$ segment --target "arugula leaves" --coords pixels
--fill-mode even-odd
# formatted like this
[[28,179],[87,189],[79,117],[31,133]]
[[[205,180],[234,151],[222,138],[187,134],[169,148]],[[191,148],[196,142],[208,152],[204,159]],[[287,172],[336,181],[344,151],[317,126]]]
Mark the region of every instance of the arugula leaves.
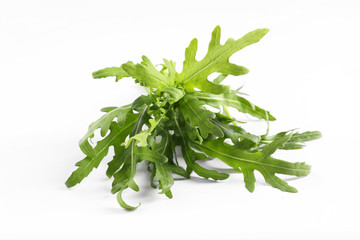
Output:
[[[108,107],[101,109],[105,114],[90,125],[88,131],[80,141],[78,146],[87,157],[75,164],[77,168],[64,184],[70,188],[81,182],[93,169],[97,167],[108,153],[110,146],[114,147],[114,156],[108,164],[106,175],[113,179],[111,192],[116,195],[119,205],[128,210],[133,210],[140,206],[130,206],[122,199],[122,192],[129,188],[135,191],[140,190],[134,179],[138,163],[145,163],[150,174],[150,185],[158,189],[169,198],[173,197],[170,187],[174,184],[173,173],[188,179],[194,173],[207,179],[222,180],[228,178],[229,174],[202,167],[198,162],[217,158],[229,166],[236,172],[243,174],[246,188],[252,193],[255,188],[255,178],[254,171],[260,172],[268,184],[283,191],[290,192],[298,191],[275,174],[283,174],[297,176],[307,176],[310,172],[310,166],[304,163],[292,163],[272,157],[273,153],[279,149],[301,149],[305,142],[319,138],[321,134],[317,131],[302,132],[286,131],[273,135],[266,134],[258,136],[244,130],[245,122],[240,122],[231,117],[227,108],[231,107],[238,111],[266,121],[274,121],[275,117],[268,111],[256,106],[221,82],[229,75],[239,76],[247,73],[249,69],[229,62],[231,56],[243,48],[257,42],[267,33],[269,29],[258,29],[247,34],[238,40],[228,39],[224,45],[220,45],[220,29],[218,25],[213,31],[207,54],[200,62],[195,59],[197,50],[197,39],[193,39],[185,52],[185,59],[181,73],[176,72],[175,63],[164,59],[161,70],[157,70],[150,60],[143,55],[141,63],[126,62],[119,67],[106,68],[93,73],[93,78],[116,77],[116,82],[125,77],[131,77],[142,86],[148,89],[149,94],[140,96],[131,104],[120,107]],[[98,129],[102,138],[94,147],[89,143]],[[179,164],[175,149],[180,148],[186,169]],[[212,82],[207,78],[213,73],[220,73]],[[209,111],[207,106],[217,108],[218,112]]]

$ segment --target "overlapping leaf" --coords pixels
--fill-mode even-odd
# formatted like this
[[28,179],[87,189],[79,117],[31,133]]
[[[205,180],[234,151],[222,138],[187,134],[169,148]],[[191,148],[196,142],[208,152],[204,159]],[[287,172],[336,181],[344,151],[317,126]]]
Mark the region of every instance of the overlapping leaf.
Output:
[[201,105],[205,104],[190,94],[187,94],[181,99],[180,104],[180,109],[185,119],[189,121],[192,127],[198,127],[203,138],[207,138],[209,134],[211,134],[219,137],[223,137],[224,135],[220,128],[210,121],[215,118],[215,114],[212,112],[206,109]]
[[275,151],[283,146],[291,138],[291,134],[289,134],[284,136],[276,138],[273,142],[269,144],[261,151],[254,151],[245,150],[236,146],[224,143],[223,139],[217,139],[204,142],[202,144],[194,143],[195,146],[208,155],[215,158],[218,158],[236,170],[240,169],[244,176],[245,186],[250,192],[254,191],[255,185],[255,179],[254,170],[259,171],[264,177],[266,182],[270,184],[270,185],[283,191],[292,192],[298,192],[295,188],[288,185],[286,182],[275,176],[276,173],[289,175],[302,176],[307,176],[310,172],[310,166],[303,163],[292,163],[272,158],[271,156]]
[[172,76],[167,76],[160,73],[146,56],[142,56],[143,61],[142,64],[135,64],[132,62],[128,62],[122,65],[122,68],[132,77],[146,84],[146,86],[156,88],[160,90],[162,90],[167,87],[172,87],[174,84],[174,80]]
[[112,122],[114,118],[118,118],[118,124],[121,128],[123,126],[126,120],[126,116],[131,110],[131,105],[127,105],[119,108],[113,108],[104,115],[99,119],[91,124],[89,127],[88,131],[80,141],[79,144],[80,148],[87,156],[91,157],[95,157],[96,152],[94,150],[88,141],[88,140],[94,136],[94,132],[98,129],[100,128],[101,130],[101,136],[104,137],[106,133],[107,133]]
[[205,168],[201,166],[197,163],[194,161],[199,160],[199,154],[198,154],[191,148],[190,144],[190,140],[186,131],[186,125],[185,125],[180,117],[177,117],[174,119],[177,127],[177,130],[180,136],[180,141],[182,153],[182,155],[187,165],[187,171],[189,174],[193,171],[199,175],[200,176],[206,178],[211,178],[215,180],[223,180],[229,177],[229,175],[225,173],[221,173],[215,170],[210,170]]
[[[318,131],[306,131],[308,132],[299,133],[297,132],[292,134],[292,136],[280,149],[288,150],[295,149],[300,149],[304,147],[306,141],[310,141],[321,138],[321,133]],[[286,132],[281,132],[275,135],[271,136],[263,136],[261,142],[261,144],[268,144],[280,137],[285,135],[290,131],[284,131]]]
[[222,130],[226,138],[230,138],[233,143],[238,147],[246,149],[249,149],[258,145],[261,139],[261,137],[248,133],[245,130],[238,126],[226,124],[222,122],[219,119],[215,119],[211,121]]
[[93,154],[87,156],[82,160],[77,163],[78,169],[72,173],[68,180],[65,183],[67,187],[71,187],[81,182],[84,178],[88,176],[93,169],[98,167],[101,161],[107,154],[110,146],[119,147],[120,145],[130,133],[137,120],[137,116],[131,113],[128,117],[123,127],[120,127],[118,123],[112,121],[110,128],[110,134],[105,138],[97,143],[97,144],[93,150]]
[[232,107],[236,109],[240,112],[249,114],[257,118],[262,119],[268,120],[272,121],[277,119],[273,116],[267,111],[251,103],[244,98],[237,95],[235,91],[231,91],[226,93],[220,94],[202,93],[198,93],[194,96],[200,100],[211,106],[219,109],[223,106]]

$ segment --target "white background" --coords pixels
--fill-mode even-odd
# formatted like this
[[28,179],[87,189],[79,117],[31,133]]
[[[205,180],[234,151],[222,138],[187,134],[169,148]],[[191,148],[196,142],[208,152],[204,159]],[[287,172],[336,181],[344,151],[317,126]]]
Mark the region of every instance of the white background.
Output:
[[[359,220],[359,118],[360,36],[359,32],[360,6],[358,1],[304,1],[226,1],[187,1],[86,1],[74,0],[50,1],[33,0],[29,1],[0,1],[0,103],[1,109],[0,154],[0,239],[261,239],[360,239]],[[91,73],[101,68],[120,65],[129,60],[138,62],[144,53],[155,63],[160,63],[163,57],[176,61],[180,71],[185,48],[194,36],[199,40],[198,60],[205,54],[212,30],[217,25],[222,26],[222,43],[229,37],[239,38],[253,29],[267,27],[271,30],[260,42],[244,49],[231,58],[232,62],[248,67],[251,71],[248,75],[230,79],[225,82],[235,88],[245,83],[243,91],[249,94],[251,101],[271,111],[279,119],[271,125],[271,132],[293,129],[322,131],[324,138],[310,143],[302,150],[278,153],[279,157],[291,161],[305,161],[312,166],[312,174],[300,179],[284,177],[300,191],[296,194],[285,193],[266,185],[262,177],[258,175],[255,193],[249,193],[245,188],[241,175],[231,175],[227,181],[217,182],[203,180],[194,175],[191,180],[176,181],[172,189],[174,197],[171,201],[148,186],[148,175],[140,165],[137,180],[141,188],[140,193],[124,192],[127,203],[135,205],[140,201],[142,205],[137,211],[127,212],[119,207],[115,196],[110,194],[111,182],[105,175],[107,157],[98,169],[80,184],[69,190],[63,183],[75,168],[74,163],[84,157],[77,144],[91,122],[101,116],[99,109],[106,106],[118,106],[128,104],[142,92],[129,78],[116,83],[113,79],[92,79]],[[249,128],[260,134],[264,132],[264,122],[249,123]]]

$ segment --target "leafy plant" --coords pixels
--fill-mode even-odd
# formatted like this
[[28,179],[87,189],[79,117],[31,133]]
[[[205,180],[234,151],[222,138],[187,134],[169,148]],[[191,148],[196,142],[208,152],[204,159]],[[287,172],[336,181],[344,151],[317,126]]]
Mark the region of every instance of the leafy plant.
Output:
[[[229,115],[228,107],[267,121],[276,120],[269,112],[249,102],[236,91],[220,83],[229,75],[237,76],[248,73],[248,69],[229,62],[230,56],[245,47],[257,42],[267,33],[269,29],[258,29],[247,34],[238,40],[228,39],[224,45],[220,45],[220,27],[218,26],[213,30],[207,54],[200,62],[195,59],[197,48],[197,38],[193,39],[185,52],[185,59],[181,73],[176,72],[174,62],[165,59],[159,71],[145,55],[139,64],[128,62],[118,67],[106,68],[93,73],[93,78],[116,77],[116,82],[125,77],[131,77],[142,86],[148,89],[149,94],[140,96],[131,104],[120,107],[108,107],[101,110],[106,113],[98,120],[91,124],[88,131],[78,144],[86,157],[76,164],[77,168],[65,183],[69,188],[79,183],[95,168],[97,168],[112,146],[115,154],[109,163],[106,175],[113,180],[111,192],[116,193],[119,204],[125,209],[132,210],[138,208],[126,204],[122,198],[122,192],[128,188],[139,192],[139,188],[134,179],[138,163],[145,162],[148,170],[151,174],[150,181],[152,187],[157,188],[169,198],[172,198],[171,186],[174,184],[173,173],[188,179],[193,172],[202,177],[215,180],[223,180],[229,177],[229,174],[205,168],[198,161],[216,158],[228,165],[235,171],[243,174],[245,186],[250,192],[254,191],[255,185],[254,170],[260,172],[268,184],[283,191],[296,192],[297,190],[275,175],[282,174],[298,176],[307,176],[310,171],[310,166],[304,163],[293,163],[273,158],[272,154],[279,149],[299,149],[304,146],[304,142],[319,138],[321,133],[316,131],[300,133],[289,131],[282,132],[272,136],[266,134],[259,136],[249,133],[243,128],[244,122],[240,122]],[[89,142],[98,128],[103,138],[93,147]],[[185,169],[179,165],[175,150],[177,146],[181,148],[182,156],[186,165]],[[217,78],[210,82],[209,75],[218,73]],[[206,105],[220,110],[216,112],[210,111]]]

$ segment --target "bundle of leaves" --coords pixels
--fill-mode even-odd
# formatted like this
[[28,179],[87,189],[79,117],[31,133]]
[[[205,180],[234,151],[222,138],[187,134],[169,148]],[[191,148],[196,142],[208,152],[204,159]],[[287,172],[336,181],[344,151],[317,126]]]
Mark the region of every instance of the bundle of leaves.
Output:
[[[268,184],[283,191],[290,192],[298,192],[295,188],[289,185],[275,174],[293,175],[298,177],[309,175],[310,166],[301,162],[292,163],[274,158],[272,154],[279,149],[299,149],[304,146],[304,142],[321,137],[318,131],[300,133],[292,131],[281,132],[275,135],[255,135],[248,132],[243,128],[244,122],[240,122],[229,115],[228,107],[260,119],[271,121],[276,120],[269,112],[249,102],[235,90],[230,90],[229,86],[219,84],[229,75],[237,76],[249,73],[247,68],[230,63],[229,59],[231,55],[247,46],[257,42],[267,33],[269,29],[258,29],[247,34],[238,40],[228,39],[225,44],[220,45],[220,29],[219,25],[213,31],[207,54],[200,62],[195,59],[197,48],[197,38],[193,39],[185,52],[185,59],[181,73],[176,72],[174,62],[165,59],[159,70],[144,55],[141,63],[126,62],[119,67],[106,68],[93,73],[93,78],[116,77],[116,81],[126,77],[134,78],[135,82],[148,89],[149,94],[138,97],[133,103],[120,107],[106,107],[101,110],[106,113],[99,119],[91,124],[87,133],[80,141],[79,145],[86,157],[76,164],[77,168],[65,183],[69,188],[79,183],[95,168],[97,168],[112,146],[115,154],[108,164],[106,175],[113,179],[111,193],[116,194],[119,204],[126,209],[131,210],[138,208],[126,204],[122,198],[122,192],[128,188],[139,192],[139,188],[134,179],[138,163],[145,162],[148,170],[151,174],[150,183],[152,187],[157,188],[169,198],[172,198],[171,186],[174,184],[173,173],[188,179],[193,172],[203,178],[217,180],[227,179],[229,174],[215,170],[204,168],[198,161],[213,159],[218,159],[228,165],[236,172],[243,174],[245,186],[251,193],[255,190],[255,170],[261,173]],[[98,141],[94,147],[89,142],[97,129],[100,129],[102,140]],[[182,158],[178,158],[175,150],[177,146],[181,148]],[[210,82],[209,75],[217,72],[218,77]],[[215,112],[208,110],[207,105],[220,110]],[[185,164],[178,164],[183,160]],[[186,165],[186,169],[180,166]]]

